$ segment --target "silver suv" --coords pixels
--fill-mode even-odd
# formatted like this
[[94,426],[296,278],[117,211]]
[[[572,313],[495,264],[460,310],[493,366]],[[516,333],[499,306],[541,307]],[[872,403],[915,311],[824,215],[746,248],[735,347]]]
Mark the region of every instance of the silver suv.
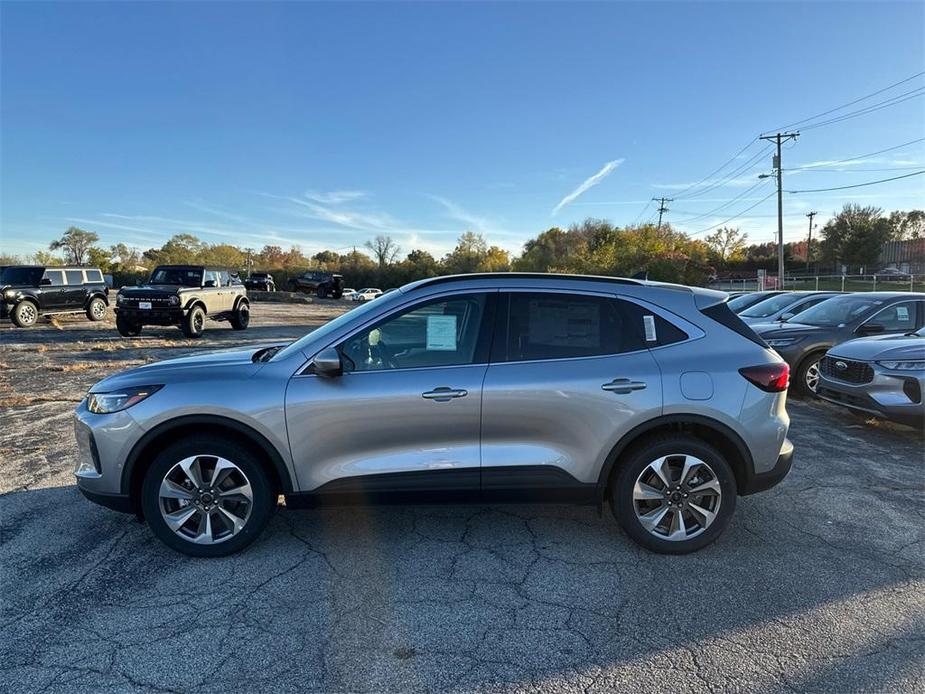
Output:
[[537,274],[487,274],[435,278],[413,283],[348,312],[293,343],[168,360],[119,373],[96,384],[76,410],[79,488],[92,501],[145,518],[155,534],[169,546],[191,555],[218,556],[241,550],[260,534],[283,493],[288,507],[380,502],[532,501],[610,505],[620,524],[635,541],[656,552],[687,553],[707,545],[720,534],[733,515],[737,496],[764,490],[779,482],[789,471],[794,448],[786,438],[789,422],[785,406],[789,367],[730,311],[721,292],[623,279]]

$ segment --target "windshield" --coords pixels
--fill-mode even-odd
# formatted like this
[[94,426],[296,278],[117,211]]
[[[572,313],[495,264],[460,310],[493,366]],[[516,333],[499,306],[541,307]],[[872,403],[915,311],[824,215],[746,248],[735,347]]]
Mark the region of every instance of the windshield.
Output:
[[0,269],[0,284],[7,285],[37,285],[43,273],[43,268],[8,266]]
[[798,314],[792,321],[808,325],[824,327],[832,327],[851,322],[867,313],[872,309],[883,303],[875,299],[856,295],[830,298]]
[[250,277],[253,279],[263,279],[267,277],[268,275],[267,273],[263,273],[257,272],[255,273],[251,273]]
[[750,317],[766,317],[771,316],[779,312],[798,301],[802,295],[786,294],[786,293],[765,299],[750,307],[740,313],[741,316]]
[[740,295],[728,301],[727,304],[731,310],[737,313],[741,311],[741,310],[767,298],[767,294],[763,292],[759,293],[753,293]]
[[202,284],[202,268],[159,267],[152,272],[149,284],[178,285],[192,287],[200,287]]
[[378,300],[374,302],[362,302],[359,306],[341,315],[307,334],[275,355],[270,361],[279,361],[287,358],[297,352],[301,352],[311,343],[317,340],[321,340],[345,326],[355,321],[361,322],[366,315],[373,314],[390,306],[397,301],[400,301],[401,292],[393,292],[388,299]]

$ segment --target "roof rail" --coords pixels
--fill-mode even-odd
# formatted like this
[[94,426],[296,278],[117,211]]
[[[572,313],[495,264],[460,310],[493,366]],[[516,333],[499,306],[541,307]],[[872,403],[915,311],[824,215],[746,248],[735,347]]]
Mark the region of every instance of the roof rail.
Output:
[[481,273],[462,274],[441,276],[420,280],[412,284],[406,291],[413,291],[423,287],[427,287],[440,284],[470,280],[487,279],[546,279],[576,281],[593,281],[598,282],[602,281],[615,284],[625,285],[644,286],[646,282],[631,279],[606,276],[529,272],[485,272]]

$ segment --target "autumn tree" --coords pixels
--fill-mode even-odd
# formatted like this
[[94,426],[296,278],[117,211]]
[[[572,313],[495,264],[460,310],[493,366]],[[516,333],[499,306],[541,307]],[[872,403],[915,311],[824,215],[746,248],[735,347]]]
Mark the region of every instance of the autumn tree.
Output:
[[747,246],[747,234],[742,233],[738,228],[728,227],[722,227],[703,239],[720,263],[741,259]]
[[63,250],[68,264],[83,265],[88,261],[88,250],[100,239],[96,233],[71,226],[59,239],[52,241],[49,245],[50,251]]

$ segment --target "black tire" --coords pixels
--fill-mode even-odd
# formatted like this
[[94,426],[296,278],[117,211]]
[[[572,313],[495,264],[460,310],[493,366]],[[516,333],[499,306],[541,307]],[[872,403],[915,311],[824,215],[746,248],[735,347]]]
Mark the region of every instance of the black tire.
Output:
[[40,312],[37,304],[29,300],[22,300],[13,308],[10,314],[11,322],[18,327],[23,328],[34,326],[38,319]]
[[91,321],[96,322],[103,320],[106,314],[106,303],[102,298],[97,296],[91,299],[87,306],[86,311],[87,318]]
[[233,312],[229,322],[234,330],[246,330],[249,324],[249,305],[247,301],[241,301],[238,306]]
[[327,290],[328,290],[327,286],[322,284],[317,287],[316,292],[318,298],[327,298]]
[[807,379],[811,376],[811,368],[815,365],[816,373],[816,383],[818,383],[818,366],[819,362],[825,354],[825,350],[821,350],[809,354],[801,360],[795,371],[795,379],[792,380],[793,389],[795,394],[805,397],[815,397],[815,390],[807,383]]
[[[735,510],[737,490],[734,474],[729,464],[718,450],[698,438],[683,433],[654,438],[630,451],[623,460],[621,467],[612,484],[610,501],[613,514],[627,535],[642,547],[661,554],[685,554],[696,551],[714,542],[728,524]],[[719,484],[721,494],[714,519],[701,530],[688,539],[680,540],[669,540],[645,528],[637,516],[633,494],[637,480],[652,462],[664,456],[684,455],[696,457],[706,465]],[[676,500],[686,505],[685,497]]]
[[142,325],[134,322],[117,313],[116,320],[116,326],[119,333],[124,337],[132,337],[140,335],[142,329]]
[[[249,449],[233,441],[213,436],[193,437],[183,439],[165,448],[155,459],[145,474],[141,489],[141,507],[145,518],[156,537],[176,551],[195,557],[218,557],[236,553],[252,543],[262,532],[276,507],[277,491],[271,486],[269,478],[259,459]],[[181,461],[194,456],[204,456],[206,464],[211,457],[222,457],[237,466],[246,477],[253,495],[249,514],[241,531],[213,544],[197,544],[171,529],[162,515],[159,495],[161,484],[167,474]]]
[[205,326],[206,313],[202,306],[197,305],[190,309],[184,316],[181,323],[181,329],[184,335],[188,338],[200,338],[203,334]]

